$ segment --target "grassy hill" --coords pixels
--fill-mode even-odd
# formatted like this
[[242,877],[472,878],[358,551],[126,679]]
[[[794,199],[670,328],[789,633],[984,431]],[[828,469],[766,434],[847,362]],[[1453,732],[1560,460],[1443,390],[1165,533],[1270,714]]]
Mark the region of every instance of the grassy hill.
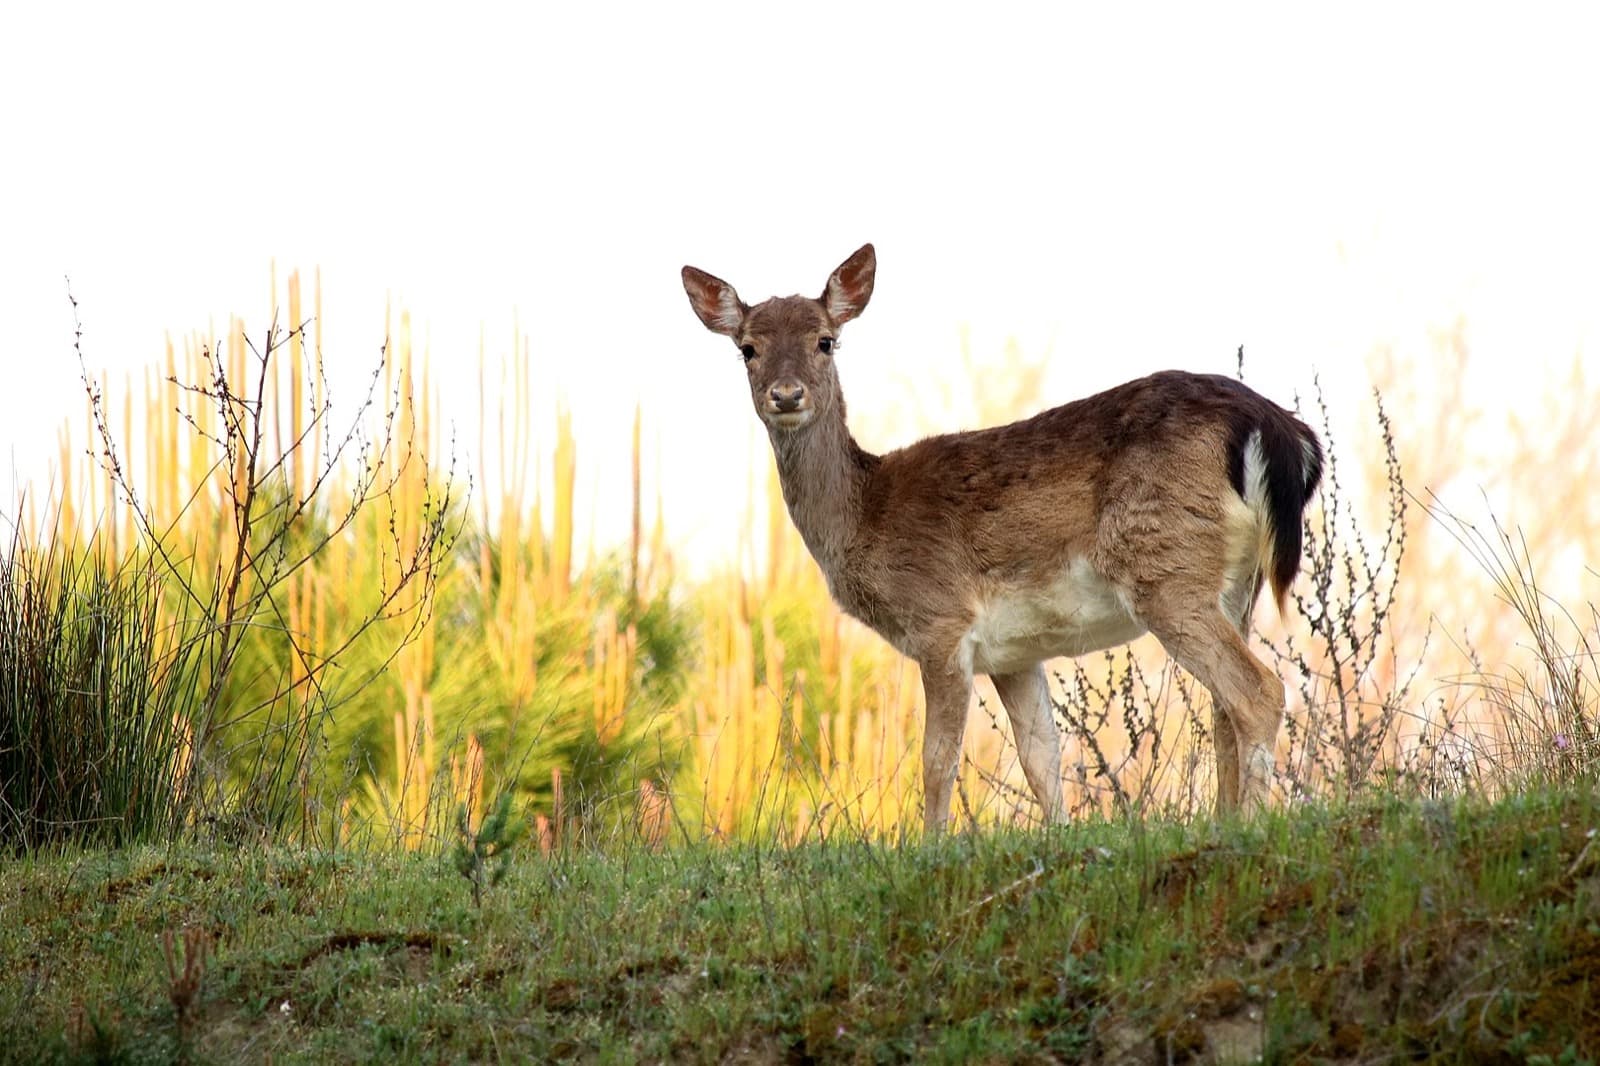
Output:
[[1391,801],[1275,812],[1252,823],[1103,822],[1038,833],[1003,832],[895,845],[836,838],[791,849],[744,844],[516,854],[506,877],[475,908],[469,886],[446,856],[214,848],[146,849],[11,861],[0,876],[0,1057],[13,1061],[690,1061],[1370,1061],[1394,1059],[1577,1062],[1600,1054],[1600,800],[1581,790],[1474,803]]

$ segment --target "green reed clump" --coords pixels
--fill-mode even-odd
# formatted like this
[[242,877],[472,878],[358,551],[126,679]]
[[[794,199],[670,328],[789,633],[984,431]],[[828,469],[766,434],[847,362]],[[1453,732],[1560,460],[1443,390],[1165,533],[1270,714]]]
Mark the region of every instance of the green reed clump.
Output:
[[9,853],[64,843],[128,844],[161,836],[179,815],[184,768],[190,759],[189,717],[205,685],[193,643],[176,638],[184,623],[164,610],[161,576],[148,561],[103,568],[78,543],[58,532],[30,544],[18,533],[0,560],[0,848]]

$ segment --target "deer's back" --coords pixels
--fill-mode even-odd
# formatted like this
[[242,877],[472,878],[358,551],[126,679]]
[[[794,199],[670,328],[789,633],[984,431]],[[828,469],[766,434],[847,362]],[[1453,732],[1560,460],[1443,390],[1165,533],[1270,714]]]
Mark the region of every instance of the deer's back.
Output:
[[970,626],[985,604],[1029,590],[1083,586],[1086,562],[1101,579],[1116,584],[1124,573],[1158,573],[1162,559],[1216,558],[1219,582],[1228,539],[1253,534],[1238,528],[1242,502],[1230,471],[1230,451],[1263,419],[1293,420],[1289,414],[1237,381],[1219,376],[1164,371],[1008,425],[928,438],[880,458],[866,484],[862,525],[834,591],[842,606],[912,654],[894,630],[914,630],[946,617],[951,626]]

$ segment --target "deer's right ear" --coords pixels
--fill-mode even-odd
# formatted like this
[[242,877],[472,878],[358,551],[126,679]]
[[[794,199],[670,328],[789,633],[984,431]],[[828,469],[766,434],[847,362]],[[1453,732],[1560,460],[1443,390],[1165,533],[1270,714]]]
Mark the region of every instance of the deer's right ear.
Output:
[[732,286],[718,278],[691,266],[683,266],[682,280],[694,311],[706,327],[712,331],[732,337],[736,337],[742,325],[747,309]]

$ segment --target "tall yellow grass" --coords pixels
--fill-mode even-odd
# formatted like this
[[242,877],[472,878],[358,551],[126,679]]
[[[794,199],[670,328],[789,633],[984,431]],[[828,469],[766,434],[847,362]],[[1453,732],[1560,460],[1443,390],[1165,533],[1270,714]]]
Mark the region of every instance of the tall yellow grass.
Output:
[[[456,565],[474,575],[479,651],[507,695],[509,721],[536,703],[543,654],[541,620],[560,617],[584,628],[560,668],[581,678],[591,698],[565,712],[581,716],[599,749],[619,743],[631,727],[640,669],[638,630],[622,621],[630,606],[667,595],[698,620],[691,668],[665,736],[685,757],[674,780],[638,779],[637,818],[650,839],[659,839],[669,822],[690,831],[732,836],[759,826],[791,840],[846,827],[891,835],[915,819],[920,786],[921,692],[916,671],[867,630],[838,613],[783,509],[768,456],[764,512],[752,503],[729,567],[692,589],[676,582],[660,499],[648,524],[643,514],[639,411],[633,425],[632,532],[624,550],[626,599],[605,597],[594,545],[574,552],[574,498],[581,455],[568,412],[534,393],[529,343],[517,330],[510,354],[492,357],[480,340],[475,537]],[[61,432],[59,482],[63,527],[99,531],[94,550],[111,566],[146,532],[184,546],[209,571],[233,548],[226,501],[245,476],[239,465],[213,462],[194,436],[218,435],[216,406],[172,383],[211,381],[207,336],[195,332],[176,345],[169,337],[158,370],[121,387],[111,426],[153,527],[143,531],[84,441],[93,441],[94,410]],[[464,651],[439,648],[431,619],[392,664],[400,695],[388,712],[389,747],[373,751],[368,796],[399,839],[415,844],[436,833],[439,783],[478,820],[489,770],[469,707],[447,706],[458,694],[438,688],[441,661]],[[309,346],[296,334],[283,370],[268,383],[279,456],[308,441],[286,471],[296,497],[304,497],[321,465],[320,432],[306,418],[322,404],[320,280],[313,283],[310,315],[304,315],[301,275],[292,272],[282,293],[289,323],[313,322]],[[293,665],[288,691],[300,701],[313,699],[310,663],[333,644],[337,620],[356,614],[362,593],[330,551],[291,580],[286,618],[307,658]],[[957,808],[985,821],[1029,816],[1002,714],[972,716]],[[403,310],[386,322],[385,394],[404,396],[397,432],[444,454],[427,354],[414,349],[410,316]],[[1432,592],[1474,583],[1461,566],[1424,555],[1396,621],[1398,651],[1385,668],[1401,671],[1424,657],[1416,637],[1428,623]],[[1103,754],[1135,776],[1194,754],[1182,721],[1159,726],[1161,752],[1130,749],[1114,720],[1103,730]],[[391,471],[399,488],[391,502],[399,551],[415,546],[429,474],[420,465]],[[1515,633],[1485,596],[1474,602],[1483,625],[1477,653],[1511,659]],[[251,355],[243,321],[230,318],[219,354],[230,381],[247,381]],[[556,437],[547,468],[554,495],[541,499],[532,432],[541,411],[553,411]],[[568,812],[559,772],[541,803],[547,842],[558,839]],[[1038,368],[1010,352],[1022,383],[1006,403],[1025,410],[1040,407]],[[1596,514],[1574,486],[1562,514],[1582,513],[1584,525],[1560,534],[1596,538]],[[437,724],[444,718],[470,725],[464,748],[445,743]],[[395,554],[378,522],[367,531],[380,540],[356,548],[376,559]],[[1154,678],[1161,673],[1157,648],[1145,642],[1130,652]],[[1075,805],[1106,807],[1108,797],[1079,790]],[[1434,650],[1427,668],[1439,677],[1453,672]],[[1081,746],[1068,745],[1066,763],[1088,759]],[[1023,412],[985,409],[984,422]],[[761,560],[750,549],[757,535],[766,541]],[[1600,473],[1590,450],[1586,475]]]

